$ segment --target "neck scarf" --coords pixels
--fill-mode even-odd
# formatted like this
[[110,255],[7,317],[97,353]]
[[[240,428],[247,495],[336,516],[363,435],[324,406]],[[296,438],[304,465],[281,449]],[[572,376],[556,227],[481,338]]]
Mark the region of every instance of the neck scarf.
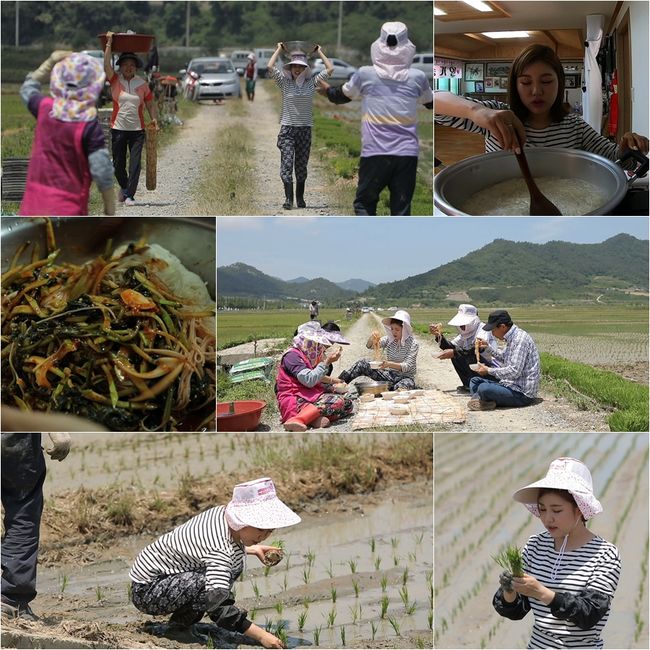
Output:
[[325,345],[316,342],[306,337],[304,333],[299,333],[293,340],[294,347],[302,351],[308,360],[311,368],[314,368],[319,362],[322,357],[326,347]]
[[457,328],[460,336],[463,341],[473,341],[478,330],[482,323],[478,317],[475,317],[471,322],[466,325],[464,330],[460,329],[460,327]]
[[73,53],[55,65],[52,71],[50,81],[50,90],[54,100],[49,116],[65,122],[89,122],[97,117],[96,101],[104,85],[105,79],[105,74],[99,60],[88,55]]

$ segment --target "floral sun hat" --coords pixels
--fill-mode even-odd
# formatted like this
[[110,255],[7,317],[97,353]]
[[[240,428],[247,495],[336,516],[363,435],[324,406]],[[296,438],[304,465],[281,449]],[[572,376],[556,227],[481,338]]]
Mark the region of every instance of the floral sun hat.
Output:
[[301,518],[280,500],[277,496],[273,481],[267,477],[236,485],[233,490],[233,497],[226,507],[225,514],[228,525],[236,531],[246,526],[250,526],[264,530],[268,530],[296,525],[300,522]]
[[105,81],[105,74],[101,62],[96,58],[80,53],[74,53],[60,61],[53,67],[50,78],[50,90],[54,100],[50,116],[65,122],[86,122],[95,119],[97,115],[96,103]]
[[540,489],[544,488],[566,490],[573,496],[579,509],[586,520],[590,519],[603,511],[602,505],[594,495],[592,478],[589,469],[579,460],[572,458],[562,457],[552,461],[544,478],[516,491],[513,495],[513,499],[523,504],[533,515],[540,517],[537,501]]

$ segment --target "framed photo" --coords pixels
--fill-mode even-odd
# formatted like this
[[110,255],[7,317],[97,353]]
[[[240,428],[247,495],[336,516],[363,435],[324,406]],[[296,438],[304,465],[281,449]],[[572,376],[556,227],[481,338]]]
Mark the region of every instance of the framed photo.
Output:
[[511,67],[511,63],[505,62],[487,62],[486,65],[485,77],[508,77]]
[[502,77],[499,79],[500,83],[500,88],[502,89],[506,89],[507,91],[508,85],[508,78],[506,77]]
[[565,88],[577,88],[578,86],[578,82],[579,78],[575,75],[566,75],[565,78]]
[[493,78],[489,77],[486,77],[484,82],[485,84],[485,88],[488,89],[492,89],[493,87]]
[[484,68],[483,63],[465,63],[465,75],[464,77],[466,81],[482,81],[484,77]]
[[464,89],[466,93],[474,93],[475,91],[475,83],[477,82],[471,81],[465,81],[464,84]]
[[474,81],[475,88],[475,92],[480,93],[481,93],[485,91],[484,86],[484,82],[482,81],[476,81],[475,83]]

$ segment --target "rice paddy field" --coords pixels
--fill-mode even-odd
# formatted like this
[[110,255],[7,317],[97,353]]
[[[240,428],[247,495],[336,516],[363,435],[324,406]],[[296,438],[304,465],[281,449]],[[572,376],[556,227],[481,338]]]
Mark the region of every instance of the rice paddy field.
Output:
[[435,547],[435,648],[526,648],[532,626],[532,614],[517,622],[500,617],[492,607],[492,598],[499,585],[498,578],[501,569],[492,558],[508,545],[523,547],[530,536],[543,531],[542,523],[510,497],[515,490],[543,477],[551,461],[561,455],[581,459],[591,469],[595,493],[605,510],[588,524],[592,531],[618,546],[622,561],[622,572],[603,637],[606,648],[648,648],[648,434],[644,433],[584,433],[532,434],[518,433],[452,434],[436,433],[434,454]]

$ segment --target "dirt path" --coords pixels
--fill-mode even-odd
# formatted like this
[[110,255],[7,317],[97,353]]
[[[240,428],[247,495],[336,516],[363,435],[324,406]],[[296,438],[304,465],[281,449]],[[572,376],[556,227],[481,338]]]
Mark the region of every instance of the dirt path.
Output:
[[[513,431],[609,431],[603,412],[581,411],[564,399],[542,392],[540,396],[542,401],[529,407],[508,409],[502,408],[489,412],[467,412],[466,422],[461,425],[444,425],[445,430],[476,432]],[[438,360],[433,356],[440,351],[432,338],[417,335],[419,350],[417,362],[417,385],[426,389],[436,388],[465,404],[469,399],[469,395],[457,393],[456,388],[460,382],[451,362]],[[357,360],[369,356],[369,351],[365,346],[368,337],[374,329],[383,330],[379,316],[375,314],[364,314],[345,334],[352,344],[343,347],[343,355],[334,367],[334,376],[349,367]],[[331,430],[340,431],[351,431],[350,419],[332,425]],[[283,430],[278,416],[270,425],[273,430]]]
[[[179,138],[159,153],[157,167],[157,187],[155,191],[146,190],[144,172],[142,173],[136,199],[139,205],[127,207],[118,202],[117,213],[138,216],[198,215],[198,210],[192,200],[191,188],[202,175],[202,167],[214,150],[214,141],[218,134],[233,128],[241,128],[242,123],[253,131],[255,143],[254,171],[251,176],[255,189],[255,206],[250,215],[306,216],[348,214],[349,210],[336,204],[335,194],[330,191],[324,166],[314,152],[317,143],[313,142],[305,195],[307,209],[282,210],[283,189],[279,174],[280,155],[276,143],[279,127],[277,102],[268,89],[269,80],[257,83],[255,101],[251,103],[243,99],[246,116],[231,115],[227,103],[219,105],[204,102],[199,107],[197,114],[182,125]],[[219,215],[219,206],[214,205],[214,213]]]

